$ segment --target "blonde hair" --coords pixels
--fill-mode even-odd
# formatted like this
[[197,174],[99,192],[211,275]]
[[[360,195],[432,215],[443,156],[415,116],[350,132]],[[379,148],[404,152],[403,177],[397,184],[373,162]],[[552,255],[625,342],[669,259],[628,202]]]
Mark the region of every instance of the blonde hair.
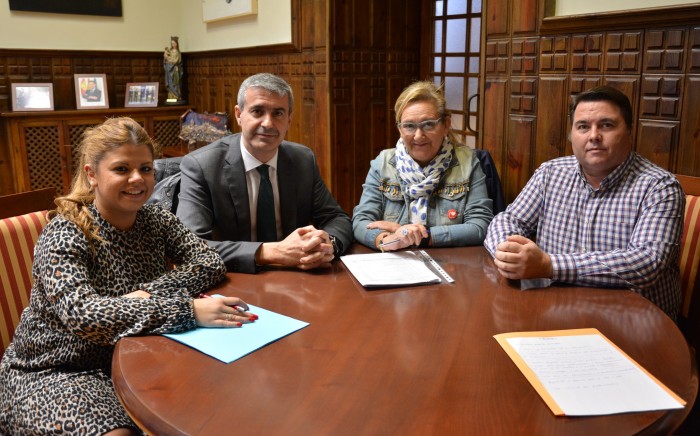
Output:
[[[418,102],[426,102],[434,104],[438,112],[439,117],[444,121],[444,119],[451,116],[450,112],[446,108],[446,101],[443,92],[443,85],[438,86],[429,81],[419,81],[413,83],[404,89],[396,101],[394,109],[397,123],[401,123],[401,116],[408,105]],[[447,136],[456,147],[459,143],[450,129]]]
[[87,207],[95,201],[95,195],[84,168],[87,163],[95,170],[106,154],[126,144],[145,145],[149,148],[152,156],[156,156],[157,146],[142,126],[131,118],[125,117],[109,118],[102,124],[85,131],[78,147],[80,157],[72,183],[70,192],[66,195],[56,199],[57,210],[52,215],[59,214],[66,219],[75,223],[84,233],[91,244],[95,240],[102,240],[92,215]]

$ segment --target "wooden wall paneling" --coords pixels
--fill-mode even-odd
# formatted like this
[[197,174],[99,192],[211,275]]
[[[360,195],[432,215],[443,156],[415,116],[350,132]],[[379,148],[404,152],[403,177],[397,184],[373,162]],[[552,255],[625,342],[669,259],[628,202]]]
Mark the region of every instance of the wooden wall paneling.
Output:
[[688,60],[687,72],[695,74],[700,73],[700,27],[693,27],[690,29],[689,46],[689,56],[687,56]]
[[[351,102],[353,110],[353,118],[352,123],[354,127],[353,138],[353,173],[357,173],[357,177],[350,177],[348,181],[351,184],[349,192],[356,201],[347,201],[346,207],[351,211],[354,206],[359,202],[359,195],[361,195],[361,187],[356,186],[357,183],[362,184],[369,169],[369,162],[376,156],[367,156],[372,147],[362,147],[363,141],[371,142],[375,137],[372,129],[375,125],[372,121],[373,109],[376,110],[379,105],[381,113],[386,111],[386,102],[372,102],[372,85],[373,80],[384,80],[382,79],[370,79],[366,77],[358,77],[353,81]],[[383,142],[384,148],[390,145]],[[341,128],[338,133],[342,132]]]
[[6,171],[3,171],[3,179],[7,179],[4,184],[8,190],[0,193],[0,195],[4,195],[31,190],[29,181],[30,179],[26,153],[26,142],[24,129],[20,129],[18,125],[9,123],[7,120],[3,120],[8,139],[9,146],[5,148],[9,151],[8,156],[8,161],[5,167]]
[[508,119],[508,131],[506,165],[506,171],[499,172],[502,178],[505,178],[504,187],[504,193],[507,198],[514,199],[518,194],[527,181],[534,170],[532,166],[532,155],[531,151],[534,150],[534,136],[536,124],[536,118],[531,116],[511,115]]
[[678,122],[673,122],[641,119],[637,128],[636,151],[651,161],[663,168],[667,168],[673,171],[672,162],[672,154],[677,144],[679,133],[679,127]]
[[504,147],[507,128],[507,100],[509,93],[509,81],[505,78],[487,78],[484,89],[484,106],[482,145],[485,150],[489,151],[497,167],[500,177],[505,181],[506,174],[505,153]]
[[[384,148],[390,147],[398,141],[400,134],[396,125],[397,121],[394,109],[396,100],[405,87],[409,85],[410,81],[403,77],[395,76],[397,77],[389,77],[387,81],[386,112],[384,117],[386,121],[384,129],[384,137],[385,141],[381,143],[372,144],[371,158],[375,157]],[[367,170],[369,167],[369,162],[367,162]]]
[[509,35],[510,14],[512,9],[512,1],[516,2],[520,0],[490,0],[486,2],[486,14],[485,19],[486,33],[487,37],[500,37]]
[[684,88],[684,97],[681,110],[682,120],[680,127],[678,152],[674,172],[687,175],[700,176],[700,144],[698,143],[700,136],[700,99],[700,75],[687,76]]
[[644,56],[643,71],[647,73],[681,73],[685,68],[685,54],[687,34],[687,29],[683,28],[673,28],[671,29],[651,29],[647,30],[644,38]]
[[580,34],[571,36],[571,72],[577,74],[602,74],[603,70],[603,45],[604,35],[601,33],[593,34]]
[[536,109],[535,105],[537,92],[537,78],[525,76],[525,77],[518,76],[511,79],[510,111],[523,114],[534,115]]
[[684,77],[681,75],[651,75],[643,74],[641,81],[641,97],[639,113],[639,118],[650,118],[678,120],[680,116],[680,103],[683,92]]
[[484,63],[484,70],[487,75],[496,75],[507,74],[510,67],[511,58],[510,57],[510,42],[506,40],[495,40],[493,41],[489,41],[485,44]]
[[567,85],[568,78],[564,76],[541,76],[538,84],[537,103],[537,128],[535,134],[535,147],[534,168],[546,161],[564,155],[563,145],[568,142],[567,115],[568,110],[567,99],[568,94]]
[[628,32],[607,32],[605,39],[605,54],[606,52],[604,70],[605,74],[625,74],[640,73],[641,69],[641,51],[642,47],[641,42],[643,35],[642,31],[630,31]]
[[[309,136],[314,136],[314,147],[320,150],[324,150],[323,162],[326,172],[323,176],[330,190],[333,192],[337,186],[332,174],[336,171],[334,164],[334,155],[340,152],[330,140],[330,123],[331,117],[327,110],[319,110],[319,108],[329,108],[328,82],[327,75],[315,75],[313,82],[308,85],[312,87],[308,92],[312,93],[314,104],[309,106],[310,112],[307,117],[313,121],[314,133],[309,132]],[[330,147],[324,147],[323,144],[330,144]]]
[[[14,132],[8,131],[9,127],[9,123],[2,122],[0,125],[0,192],[8,194],[14,192],[14,181],[12,176],[14,172],[11,146],[2,143],[11,140],[14,136]],[[0,92],[2,92],[2,87],[0,84]]]
[[[293,89],[294,101],[291,123],[287,132],[287,139],[291,138],[295,138],[293,141],[301,143],[312,149],[318,156],[317,151],[313,149],[315,141],[312,138],[310,143],[308,132],[313,132],[313,126],[308,124],[307,116],[308,112],[306,107],[307,103],[313,103],[305,100],[303,89],[303,78],[300,76],[292,76],[285,79]],[[319,167],[324,163],[319,158]],[[304,133],[307,133],[306,138]]]
[[513,34],[533,33],[537,30],[540,12],[539,9],[541,6],[539,0],[512,0],[511,9],[512,7],[513,27]]
[[[327,1],[313,1],[313,29],[306,29],[307,33],[313,30],[313,48],[317,49],[322,47],[327,48],[328,44],[328,32]],[[324,71],[324,76],[327,75],[327,71]],[[305,13],[304,16],[308,16]]]
[[540,39],[540,47],[539,70],[540,74],[546,74],[565,73],[569,71],[569,36],[556,36],[552,37],[546,36]]
[[353,20],[346,17],[352,17],[352,0],[338,0],[331,3],[329,14],[330,18],[329,28],[330,32],[329,36],[330,46],[335,50],[351,47],[353,43]]
[[369,168],[369,163],[381,149],[393,146],[398,135],[393,127],[393,103],[404,87],[420,77],[419,51],[421,43],[421,0],[377,2],[366,0],[328,2],[329,14],[329,71],[331,119],[331,142],[336,152],[333,159],[334,174],[332,178],[337,200],[346,211],[351,211],[359,201],[362,184]]
[[533,75],[538,73],[538,52],[539,38],[513,38],[511,48],[511,75]]
[[[346,212],[350,213],[355,204],[349,200],[354,198],[354,189],[351,183],[354,174],[356,178],[363,177],[360,171],[354,169],[358,164],[357,150],[354,145],[359,141],[355,141],[355,132],[352,127],[353,113],[353,108],[350,101],[341,102],[335,101],[331,107],[332,112],[331,123],[337,130],[333,140],[336,152],[334,158],[334,169],[332,178],[335,198]],[[346,126],[345,130],[341,126]]]

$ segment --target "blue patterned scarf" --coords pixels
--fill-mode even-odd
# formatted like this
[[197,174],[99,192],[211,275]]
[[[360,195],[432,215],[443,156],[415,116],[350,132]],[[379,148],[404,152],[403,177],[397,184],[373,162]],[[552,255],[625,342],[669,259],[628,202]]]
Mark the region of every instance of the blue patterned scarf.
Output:
[[401,137],[396,143],[396,166],[402,181],[407,186],[405,192],[411,199],[409,214],[410,223],[426,225],[427,219],[427,207],[429,198],[438,185],[441,178],[451,162],[453,146],[446,136],[437,155],[423,168],[410,156]]

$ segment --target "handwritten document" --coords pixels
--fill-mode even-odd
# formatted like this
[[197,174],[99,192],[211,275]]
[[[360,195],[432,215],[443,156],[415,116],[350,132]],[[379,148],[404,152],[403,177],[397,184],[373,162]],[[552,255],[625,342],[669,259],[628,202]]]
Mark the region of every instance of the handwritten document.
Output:
[[543,332],[509,333],[494,336],[556,415],[580,416],[589,415],[604,415],[629,412],[684,408],[685,402],[655,378],[595,329],[580,329],[563,331]]
[[440,277],[430,269],[423,258],[419,254],[409,251],[361,254],[341,256],[340,258],[348,269],[363,287],[377,287],[406,286],[420,284],[441,283]]

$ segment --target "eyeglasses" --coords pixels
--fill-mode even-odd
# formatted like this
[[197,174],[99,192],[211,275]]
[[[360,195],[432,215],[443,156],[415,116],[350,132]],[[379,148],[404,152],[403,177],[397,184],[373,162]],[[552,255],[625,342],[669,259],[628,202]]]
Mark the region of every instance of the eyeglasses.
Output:
[[426,120],[419,123],[409,122],[401,123],[397,123],[398,128],[405,134],[413,134],[419,129],[425,133],[431,132],[435,130],[438,125],[442,120],[442,118],[431,120]]

